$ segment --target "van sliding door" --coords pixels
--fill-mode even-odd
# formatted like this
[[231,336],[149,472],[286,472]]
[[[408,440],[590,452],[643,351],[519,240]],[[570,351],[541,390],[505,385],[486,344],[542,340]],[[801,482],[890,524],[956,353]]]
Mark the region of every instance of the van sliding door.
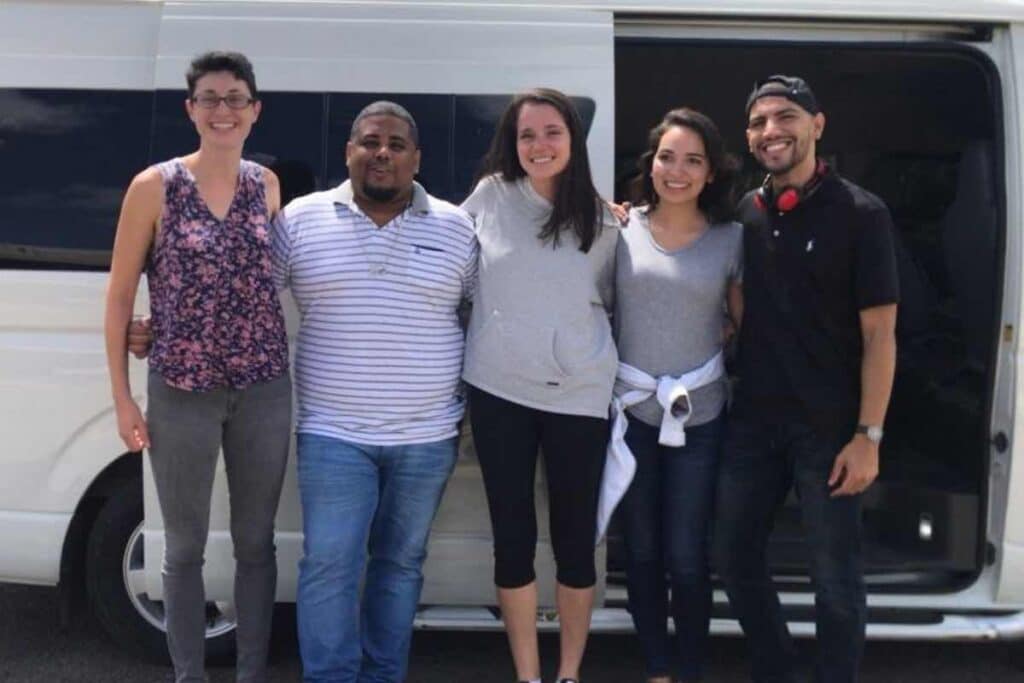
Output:
[[1021,340],[1021,226],[1024,221],[1024,198],[1021,193],[1024,156],[1024,140],[1021,135],[1021,118],[1024,113],[1024,92],[1018,80],[1021,72],[1021,48],[1024,44],[1024,28],[1018,24],[1008,30],[998,55],[1005,93],[1006,149],[1007,226],[1003,313],[998,355],[1000,373],[996,384],[991,435],[992,462],[988,483],[990,498],[988,524],[989,545],[986,560],[993,562],[997,571],[994,596],[1002,603],[1024,603],[1024,455],[1019,437],[1024,417],[1020,368]]

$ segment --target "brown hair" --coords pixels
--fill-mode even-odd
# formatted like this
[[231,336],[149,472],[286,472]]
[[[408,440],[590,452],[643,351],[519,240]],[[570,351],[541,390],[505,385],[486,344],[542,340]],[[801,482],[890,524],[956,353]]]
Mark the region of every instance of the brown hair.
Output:
[[586,145],[586,131],[579,113],[566,95],[554,89],[536,88],[517,95],[511,100],[500,119],[477,181],[486,175],[499,174],[507,181],[514,181],[527,175],[519,160],[517,149],[517,129],[520,110],[525,103],[547,104],[555,108],[563,119],[570,135],[570,157],[567,167],[559,176],[551,215],[537,237],[558,246],[560,233],[565,230],[573,231],[579,241],[581,251],[588,252],[596,237],[603,203],[593,184]]

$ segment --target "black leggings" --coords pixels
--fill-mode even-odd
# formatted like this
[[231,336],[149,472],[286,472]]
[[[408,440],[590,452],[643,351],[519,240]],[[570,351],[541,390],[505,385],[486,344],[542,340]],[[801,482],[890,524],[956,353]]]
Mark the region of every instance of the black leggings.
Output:
[[550,532],[557,569],[557,582],[572,588],[590,588],[596,581],[594,561],[597,501],[609,435],[608,419],[548,412],[523,406],[470,386],[470,417],[475,445],[485,484],[494,538],[495,582],[499,588],[518,588],[535,581],[534,561],[537,538],[537,527],[534,503],[534,486],[538,447],[543,448],[550,505]]

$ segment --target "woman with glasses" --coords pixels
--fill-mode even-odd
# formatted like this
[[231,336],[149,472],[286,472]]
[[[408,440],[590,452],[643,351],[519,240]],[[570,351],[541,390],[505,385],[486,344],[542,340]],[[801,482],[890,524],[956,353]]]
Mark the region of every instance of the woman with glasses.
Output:
[[[203,681],[206,615],[202,570],[215,468],[219,449],[223,449],[229,489],[236,574],[238,681],[263,681],[276,581],[274,522],[289,446],[291,399],[287,343],[283,314],[273,282],[268,227],[280,204],[279,182],[272,172],[242,158],[243,144],[261,112],[251,63],[239,53],[211,52],[195,58],[186,75],[189,94],[184,106],[200,138],[196,152],[149,167],[133,179],[124,197],[113,250],[105,322],[106,346],[119,433],[129,451],[148,449],[165,529],[165,550],[162,569],[168,645],[178,683]],[[147,413],[144,418],[134,399],[128,377],[126,338],[142,269],[146,269],[152,319],[153,342],[149,357]]]

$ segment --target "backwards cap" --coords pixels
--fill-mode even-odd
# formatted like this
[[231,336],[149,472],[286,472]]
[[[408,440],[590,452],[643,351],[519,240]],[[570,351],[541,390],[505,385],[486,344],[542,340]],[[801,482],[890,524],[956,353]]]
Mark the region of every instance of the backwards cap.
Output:
[[819,113],[820,109],[814,94],[806,82],[801,78],[782,75],[772,75],[765,79],[756,82],[747,100],[745,110],[748,115],[755,102],[762,97],[775,96],[785,98],[795,103],[812,115]]

